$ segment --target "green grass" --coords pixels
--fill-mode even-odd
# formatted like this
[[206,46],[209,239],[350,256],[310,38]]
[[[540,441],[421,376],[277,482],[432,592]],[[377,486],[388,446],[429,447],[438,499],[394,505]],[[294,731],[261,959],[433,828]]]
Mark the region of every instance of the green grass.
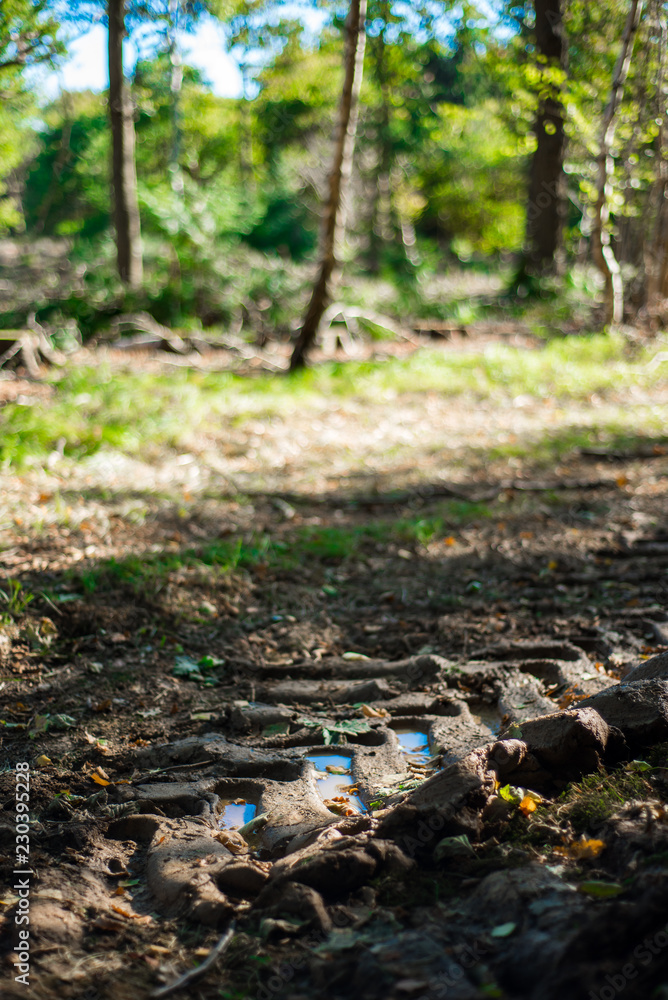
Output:
[[474,400],[514,398],[519,395],[567,400],[588,399],[594,393],[602,396],[633,386],[645,389],[661,383],[665,376],[660,365],[648,371],[645,355],[629,361],[620,337],[600,335],[555,339],[539,350],[522,350],[495,344],[482,351],[452,352],[424,349],[405,359],[360,362],[330,363],[289,376],[239,377],[229,373],[205,373],[179,368],[167,374],[115,371],[103,364],[95,368],[73,369],[52,376],[54,391],[50,401],[38,405],[6,404],[0,412],[0,462],[5,469],[41,463],[56,447],[75,460],[104,448],[149,458],[166,449],[182,449],[225,440],[231,427],[242,427],[247,419],[270,419],[325,411],[333,398],[354,398],[363,402],[392,401],[396,396],[438,392],[449,397],[466,395]]
[[375,552],[379,543],[390,547],[405,544],[421,545],[446,534],[449,529],[494,514],[484,504],[449,501],[439,505],[437,514],[426,518],[376,519],[361,525],[326,527],[306,526],[297,528],[279,540],[262,531],[246,538],[217,539],[196,547],[186,548],[180,551],[133,555],[120,559],[113,558],[70,573],[70,584],[87,594],[118,589],[128,589],[138,596],[154,597],[164,588],[171,575],[185,570],[202,578],[247,570],[262,566],[273,572],[295,571],[304,565],[332,566]]

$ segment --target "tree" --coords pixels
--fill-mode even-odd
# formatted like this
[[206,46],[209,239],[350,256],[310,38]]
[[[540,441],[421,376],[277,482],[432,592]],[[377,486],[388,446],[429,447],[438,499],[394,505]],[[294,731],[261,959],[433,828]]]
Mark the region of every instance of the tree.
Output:
[[536,144],[530,167],[524,250],[520,268],[520,282],[524,276],[534,277],[552,273],[557,269],[565,210],[564,183],[564,158],[565,144],[564,111],[561,90],[566,62],[567,48],[562,18],[561,0],[534,0],[535,22],[534,33],[538,72],[538,108],[533,128]]
[[358,103],[362,80],[365,43],[366,0],[351,0],[346,26],[346,41],[344,63],[344,77],[332,163],[328,183],[328,196],[324,211],[322,226],[322,239],[317,276],[302,326],[291,357],[290,371],[304,366],[306,354],[316,336],[331,293],[331,286],[337,267],[338,246],[343,239],[344,231],[343,200],[352,172],[358,113]]
[[64,47],[57,39],[58,21],[50,14],[48,0],[3,0],[0,4],[0,74],[4,75],[7,70],[20,69],[53,59],[64,51]]
[[631,63],[635,36],[640,23],[643,5],[642,0],[631,0],[622,39],[621,47],[614,70],[610,95],[602,120],[597,163],[596,200],[593,209],[593,219],[591,236],[593,257],[604,278],[604,324],[618,324],[622,322],[624,307],[624,294],[621,270],[612,248],[609,227],[609,200],[611,181],[614,165],[612,150],[615,134],[616,117]]
[[141,286],[143,274],[140,221],[135,160],[135,141],[134,112],[124,72],[123,61],[123,43],[126,33],[125,19],[126,9],[125,0],[107,0],[109,84],[108,106],[112,140],[112,170],[113,214],[116,237],[117,265],[120,279],[133,288]]
[[34,101],[24,84],[23,69],[53,59],[63,52],[63,47],[56,37],[58,26],[57,20],[49,16],[45,0],[1,0],[0,5],[0,231],[22,226],[22,218],[19,173],[22,162],[26,162],[26,149],[32,145],[29,122],[34,110]]

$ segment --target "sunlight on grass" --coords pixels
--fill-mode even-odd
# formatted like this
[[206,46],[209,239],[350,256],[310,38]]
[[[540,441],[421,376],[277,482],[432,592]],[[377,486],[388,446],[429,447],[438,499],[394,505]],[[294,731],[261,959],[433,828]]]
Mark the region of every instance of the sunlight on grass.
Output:
[[329,363],[294,375],[246,378],[227,373],[203,373],[181,368],[164,375],[111,369],[106,365],[53,375],[54,394],[51,399],[30,405],[8,402],[0,412],[0,459],[5,469],[42,462],[55,447],[76,460],[106,448],[151,459],[161,450],[196,447],[204,436],[210,441],[222,440],[230,426],[242,427],[247,419],[267,418],[322,411],[331,405],[332,398],[352,398],[364,402],[435,391],[450,398],[465,394],[470,398],[498,400],[524,395],[537,398],[584,399],[634,387],[647,389],[660,383],[663,377],[661,365],[650,371],[645,355],[631,361],[625,356],[623,338],[602,335],[554,340],[541,350],[524,350],[494,344],[482,351],[458,352],[424,349],[405,359],[361,362]]

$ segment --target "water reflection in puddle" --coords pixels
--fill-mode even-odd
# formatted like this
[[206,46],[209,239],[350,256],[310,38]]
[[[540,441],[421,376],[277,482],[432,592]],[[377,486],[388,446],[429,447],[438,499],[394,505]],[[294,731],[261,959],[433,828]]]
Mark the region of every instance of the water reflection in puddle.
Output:
[[221,809],[218,818],[218,826],[222,829],[235,829],[241,827],[255,817],[257,807],[256,805],[240,799],[234,800],[223,800],[221,803]]
[[[341,754],[316,752],[308,755],[304,758],[314,764],[316,771],[316,783],[318,791],[324,801],[333,802],[344,815],[347,808],[355,812],[365,811],[365,807],[360,798],[354,792],[350,794],[350,789],[354,787],[354,782],[350,773],[351,761],[349,757]],[[345,773],[333,773],[329,769],[341,770]]]
[[428,737],[426,732],[410,726],[398,726],[393,728],[397,736],[399,743],[399,748],[404,758],[407,763],[424,764],[429,760],[431,756]]

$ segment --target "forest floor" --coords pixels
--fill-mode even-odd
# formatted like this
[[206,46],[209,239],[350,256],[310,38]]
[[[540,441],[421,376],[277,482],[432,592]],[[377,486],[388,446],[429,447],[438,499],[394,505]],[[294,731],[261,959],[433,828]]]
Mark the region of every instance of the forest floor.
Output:
[[[641,682],[627,725],[577,706],[612,687],[622,692],[627,673],[668,649],[668,391],[657,342],[644,349],[572,338],[557,346],[487,326],[462,341],[389,345],[362,360],[323,365],[290,381],[252,368],[230,375],[233,359],[215,351],[189,359],[110,350],[84,351],[42,382],[8,374],[0,383],[5,472],[0,487],[0,541],[4,566],[0,634],[0,927],[6,996],[25,995],[17,982],[14,793],[16,764],[30,764],[30,996],[141,999],[203,962],[233,917],[236,931],[223,956],[179,994],[205,998],[355,998],[668,997],[668,700],[659,680]],[[530,768],[489,770],[499,733]],[[526,722],[557,712],[557,738]],[[642,707],[648,683],[657,709]]]

